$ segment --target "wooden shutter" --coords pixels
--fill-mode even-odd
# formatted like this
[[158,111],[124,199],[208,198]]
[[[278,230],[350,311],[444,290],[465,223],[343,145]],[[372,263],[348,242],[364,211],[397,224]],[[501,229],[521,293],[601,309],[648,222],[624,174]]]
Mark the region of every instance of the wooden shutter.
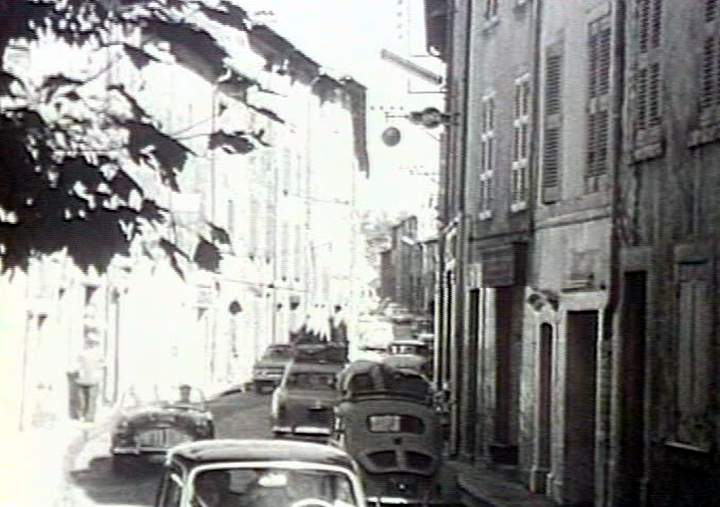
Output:
[[586,176],[595,176],[606,173],[608,169],[609,113],[610,91],[611,39],[611,32],[610,17],[606,15],[590,24],[588,45],[589,61],[587,125],[586,133],[587,139]]
[[648,126],[660,125],[661,99],[661,79],[660,62],[654,62],[649,66],[648,87],[648,103],[647,107],[648,117]]
[[700,106],[701,110],[706,110],[710,109],[715,105],[717,82],[717,57],[716,50],[717,44],[715,35],[707,37],[704,42],[701,75]]
[[[689,263],[679,265],[677,353],[677,406],[681,420],[704,415],[708,408],[711,377],[711,365],[709,358],[712,352],[711,344],[712,310],[710,285],[711,281],[709,263]],[[692,431],[681,427],[679,437],[688,443],[692,443]]]
[[705,0],[705,21],[710,22],[714,21],[718,15],[718,4],[717,0]]
[[545,65],[544,121],[543,150],[542,158],[543,162],[542,185],[541,197],[543,202],[548,203],[557,201],[560,197],[561,173],[561,155],[560,151],[562,130],[561,102],[562,92],[562,71],[563,67],[562,46],[560,42],[546,48]]
[[257,254],[258,246],[259,216],[259,203],[257,198],[251,196],[250,205],[249,218],[250,222],[249,225],[249,231],[248,252],[251,257],[253,257]]

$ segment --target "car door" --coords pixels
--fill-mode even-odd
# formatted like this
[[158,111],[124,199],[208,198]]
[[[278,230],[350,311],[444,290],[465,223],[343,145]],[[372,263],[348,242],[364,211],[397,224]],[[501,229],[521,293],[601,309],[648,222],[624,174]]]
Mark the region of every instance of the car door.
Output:
[[167,468],[160,482],[155,503],[155,507],[181,507],[181,503],[184,489],[184,483],[182,473],[179,467],[172,466]]

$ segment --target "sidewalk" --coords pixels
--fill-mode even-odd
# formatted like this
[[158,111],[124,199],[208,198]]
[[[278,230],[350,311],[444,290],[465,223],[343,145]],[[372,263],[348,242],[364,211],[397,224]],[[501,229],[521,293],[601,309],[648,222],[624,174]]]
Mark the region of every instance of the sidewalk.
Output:
[[69,474],[77,465],[78,458],[82,458],[87,444],[106,429],[112,414],[110,408],[99,411],[96,423],[86,423],[78,421],[63,420],[5,435],[6,441],[3,446],[3,460],[5,471],[0,477],[0,507],[67,506],[65,499]]
[[456,472],[460,499],[465,507],[556,507],[555,503],[543,495],[531,493],[523,484],[510,478],[500,470],[495,470],[482,465],[473,465],[453,460],[447,460],[446,464]]

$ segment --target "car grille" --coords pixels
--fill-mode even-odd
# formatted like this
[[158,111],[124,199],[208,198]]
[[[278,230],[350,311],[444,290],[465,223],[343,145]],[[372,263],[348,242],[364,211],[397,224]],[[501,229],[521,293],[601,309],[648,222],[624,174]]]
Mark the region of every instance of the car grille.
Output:
[[433,458],[425,454],[420,453],[411,451],[406,452],[406,459],[409,466],[416,469],[421,470],[425,470],[430,468],[433,462]]
[[193,438],[187,433],[174,428],[159,428],[145,431],[139,434],[137,440],[139,447],[155,447],[168,448],[181,443],[193,440]]
[[333,415],[329,409],[325,408],[326,409],[320,409],[308,410],[308,421],[314,424],[321,424],[330,427],[333,421],[332,419]]

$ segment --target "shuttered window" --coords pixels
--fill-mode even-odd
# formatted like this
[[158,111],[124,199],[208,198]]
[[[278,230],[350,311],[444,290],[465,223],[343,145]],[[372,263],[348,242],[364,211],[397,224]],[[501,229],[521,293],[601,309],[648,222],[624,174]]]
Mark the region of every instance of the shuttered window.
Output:
[[287,280],[289,275],[290,261],[290,234],[290,229],[289,224],[284,220],[281,225],[280,236],[280,275],[283,281]]
[[478,209],[481,218],[489,218],[492,213],[493,189],[493,173],[495,165],[495,105],[494,94],[491,93],[486,95],[482,98],[481,111],[481,133],[480,146],[479,195]]
[[302,278],[304,265],[303,260],[303,253],[302,246],[303,242],[302,237],[302,233],[303,227],[299,224],[295,224],[294,247],[293,255],[294,259],[294,277],[295,281],[299,281]]
[[515,81],[514,101],[513,136],[513,158],[511,171],[512,199],[513,210],[517,210],[526,203],[528,176],[528,158],[530,135],[530,76],[526,74]]
[[496,19],[498,15],[499,0],[485,0],[484,18],[489,21]]
[[562,82],[563,62],[562,43],[558,42],[547,47],[545,52],[544,79],[544,110],[542,159],[541,198],[544,203],[551,203],[560,199],[561,173],[561,152],[560,154],[562,131]]
[[609,160],[608,150],[609,132],[611,45],[611,31],[610,16],[606,15],[589,24],[588,55],[589,66],[588,71],[587,138],[586,173],[588,191],[598,191],[598,181],[596,177],[607,173]]
[[248,251],[249,256],[252,258],[256,257],[259,247],[258,243],[259,233],[260,221],[259,212],[260,206],[257,198],[251,197],[250,201],[249,220],[249,228]]
[[293,191],[292,184],[292,169],[293,171],[292,162],[292,156],[291,152],[289,148],[285,147],[282,151],[282,158],[281,162],[282,166],[282,189],[284,196],[289,194]]
[[718,0],[705,0],[705,10],[704,14],[705,26],[705,35],[703,43],[699,85],[699,100],[701,124],[706,125],[717,122],[720,118],[720,16]]
[[677,437],[681,442],[702,446],[706,443],[697,431],[696,424],[706,416],[709,408],[709,396],[712,374],[710,359],[712,353],[711,340],[712,334],[711,271],[708,263],[688,263],[679,265],[679,284],[677,294],[678,302],[677,311],[678,325],[676,358],[677,356],[676,403],[678,416]]
[[636,0],[635,25],[638,49],[634,83],[635,87],[635,126],[637,133],[637,139],[647,137],[646,130],[660,125],[662,112],[661,91],[661,71],[659,50],[662,37],[662,0]]

